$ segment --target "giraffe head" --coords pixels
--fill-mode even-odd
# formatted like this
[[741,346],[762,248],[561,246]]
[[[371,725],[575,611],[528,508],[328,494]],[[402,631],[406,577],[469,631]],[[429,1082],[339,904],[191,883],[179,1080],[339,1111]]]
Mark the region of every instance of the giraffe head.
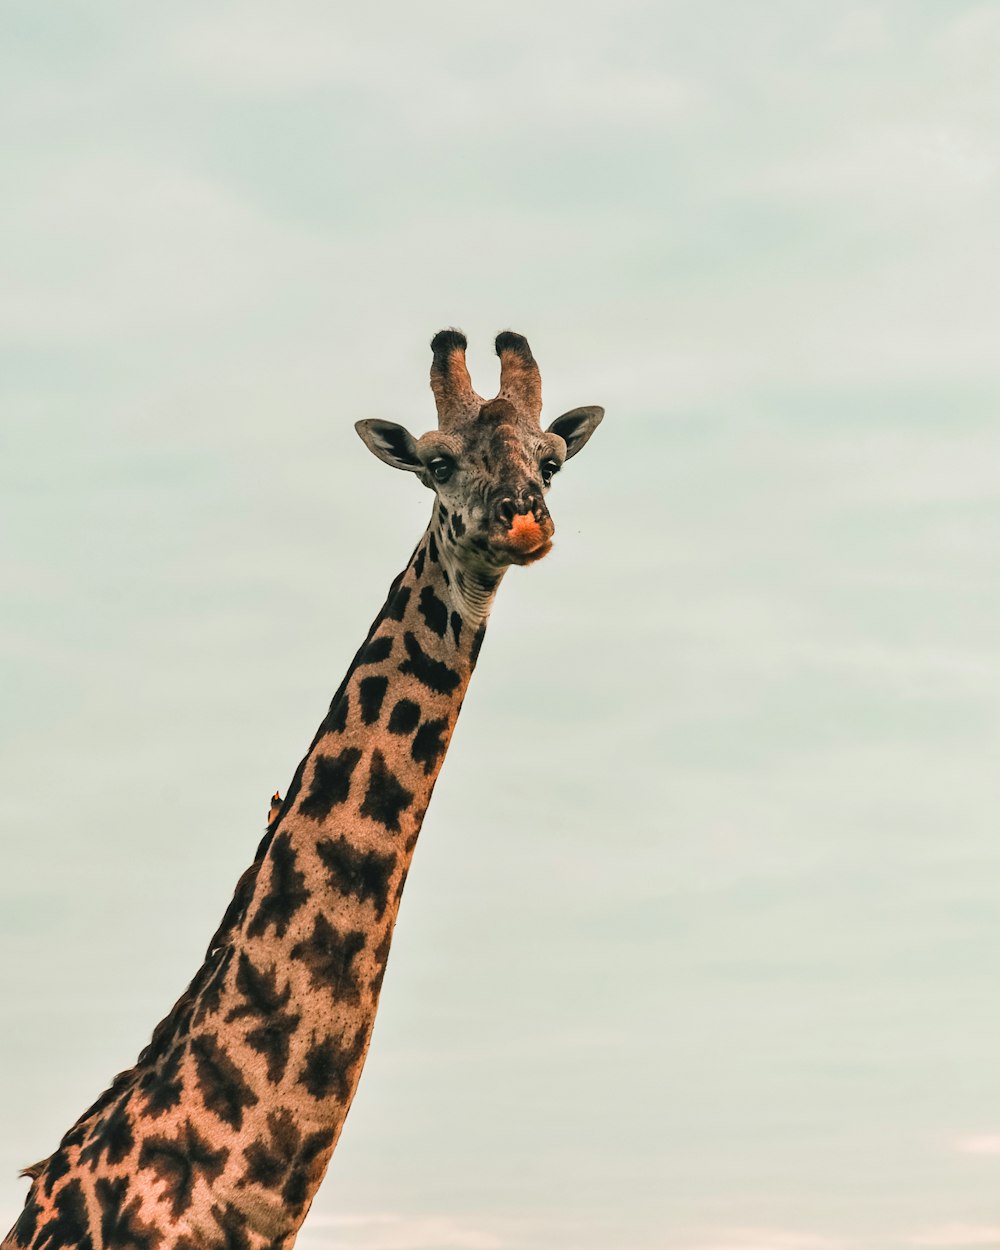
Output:
[[499,395],[487,402],[473,390],[465,360],[466,338],[459,330],[446,329],[432,339],[431,385],[438,410],[438,428],[415,439],[403,426],[379,419],[360,420],[355,427],[370,450],[388,465],[414,473],[439,499],[432,523],[439,545],[464,565],[488,577],[494,576],[511,564],[529,564],[543,557],[550,549],[555,528],[544,499],[553,478],[565,462],[583,448],[604,415],[601,407],[581,407],[563,414],[543,430],[540,423],[542,380],[526,338],[507,330],[497,336],[495,347],[502,366]]

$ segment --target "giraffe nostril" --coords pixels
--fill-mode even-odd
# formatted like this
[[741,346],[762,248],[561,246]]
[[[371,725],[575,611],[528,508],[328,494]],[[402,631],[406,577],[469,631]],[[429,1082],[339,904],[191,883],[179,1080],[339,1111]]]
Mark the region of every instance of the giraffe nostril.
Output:
[[511,499],[505,498],[496,505],[495,513],[497,518],[505,527],[509,529],[513,522],[513,518],[517,513],[514,503]]

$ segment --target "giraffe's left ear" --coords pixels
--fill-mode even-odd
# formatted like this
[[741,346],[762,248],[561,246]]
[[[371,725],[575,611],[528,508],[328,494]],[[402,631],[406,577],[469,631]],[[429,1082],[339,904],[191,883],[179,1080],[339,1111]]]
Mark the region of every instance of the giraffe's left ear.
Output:
[[571,458],[585,445],[603,418],[604,408],[597,406],[588,406],[574,409],[555,419],[548,428],[547,432],[555,434],[564,440],[567,448],[566,459]]
[[357,422],[355,427],[359,435],[371,452],[381,460],[393,467],[409,471],[421,471],[424,467],[417,455],[415,438],[403,427],[395,423],[378,419],[365,419]]

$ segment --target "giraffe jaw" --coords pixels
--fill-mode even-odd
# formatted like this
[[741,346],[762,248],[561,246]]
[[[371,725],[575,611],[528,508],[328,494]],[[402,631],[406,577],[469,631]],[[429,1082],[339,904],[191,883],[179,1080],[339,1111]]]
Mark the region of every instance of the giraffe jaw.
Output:
[[550,538],[542,541],[539,546],[528,551],[506,551],[505,554],[511,563],[523,566],[534,563],[544,558],[552,550],[553,542]]

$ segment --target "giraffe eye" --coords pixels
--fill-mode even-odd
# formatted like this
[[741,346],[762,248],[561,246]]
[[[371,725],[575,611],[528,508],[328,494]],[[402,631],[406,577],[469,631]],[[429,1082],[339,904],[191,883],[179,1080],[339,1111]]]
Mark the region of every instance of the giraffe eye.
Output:
[[447,482],[453,474],[455,469],[455,462],[446,457],[438,457],[431,461],[428,467],[435,480],[441,483]]
[[544,485],[547,486],[551,483],[553,476],[560,470],[561,466],[558,460],[550,458],[543,461],[540,467],[541,474]]

